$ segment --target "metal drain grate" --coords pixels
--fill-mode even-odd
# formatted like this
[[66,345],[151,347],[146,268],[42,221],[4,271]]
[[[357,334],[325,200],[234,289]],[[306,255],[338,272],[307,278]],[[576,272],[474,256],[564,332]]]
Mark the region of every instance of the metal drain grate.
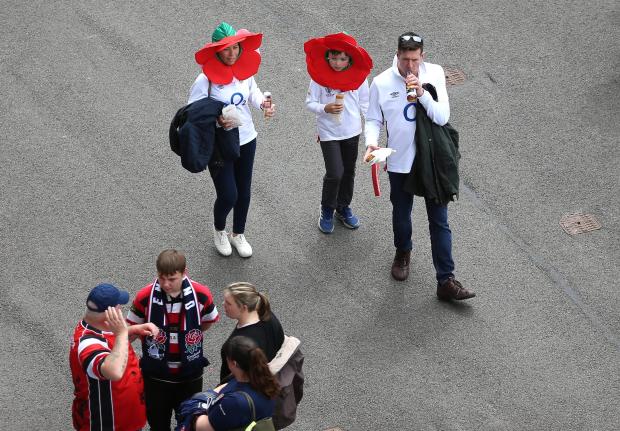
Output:
[[465,80],[465,76],[463,72],[453,67],[448,66],[444,67],[444,71],[446,79],[446,83],[449,85],[454,85],[463,84]]
[[587,214],[583,214],[580,213],[576,214],[572,214],[563,216],[560,221],[560,225],[564,231],[570,235],[574,235],[591,231],[596,230],[601,228],[601,224],[595,219],[593,215]]

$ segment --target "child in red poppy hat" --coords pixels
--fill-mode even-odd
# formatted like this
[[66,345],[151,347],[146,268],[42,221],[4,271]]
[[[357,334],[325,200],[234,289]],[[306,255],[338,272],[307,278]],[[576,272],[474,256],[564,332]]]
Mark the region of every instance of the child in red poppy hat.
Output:
[[[264,97],[254,78],[262,61],[258,49],[262,41],[262,34],[242,30],[236,31],[230,24],[223,22],[212,33],[212,43],[207,44],[195,54],[196,62],[202,66],[202,72],[196,79],[190,90],[189,103],[208,97],[236,107],[234,118],[220,116],[218,120],[219,125],[228,129],[236,126],[239,120],[240,157],[234,161],[224,161],[217,173],[211,172],[217,195],[214,205],[214,243],[217,250],[223,256],[231,256],[233,245],[241,257],[250,257],[253,250],[244,235],[251,194],[251,183],[256,144],[257,133],[253,123],[249,105],[253,105],[256,109],[263,109]],[[233,209],[233,225],[231,236],[226,231],[226,218]],[[275,104],[270,104],[264,111],[266,117],[272,117],[275,112]]]
[[369,100],[369,87],[367,78],[372,67],[372,60],[365,50],[359,46],[354,38],[344,33],[338,33],[319,38],[311,39],[304,44],[308,72],[311,77],[306,103],[307,109],[316,114],[318,136],[324,160],[326,172],[323,182],[320,217],[318,223],[319,231],[328,234],[334,231],[334,214],[347,228],[356,229],[361,225],[358,217],[354,215],[350,207],[353,195],[355,170],[358,153],[359,138],[362,130],[361,114],[366,114]]

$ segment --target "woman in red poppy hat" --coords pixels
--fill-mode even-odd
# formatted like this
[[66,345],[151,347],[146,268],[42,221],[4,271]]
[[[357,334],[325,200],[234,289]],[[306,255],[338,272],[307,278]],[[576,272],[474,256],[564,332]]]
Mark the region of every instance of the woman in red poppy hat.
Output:
[[357,161],[359,138],[362,129],[361,114],[366,114],[369,100],[369,87],[367,78],[373,65],[372,60],[366,51],[358,45],[354,38],[344,33],[338,33],[319,38],[311,39],[304,44],[308,72],[311,78],[306,103],[307,109],[316,114],[318,135],[325,164],[326,173],[323,180],[321,208],[318,226],[322,233],[330,234],[334,228],[334,214],[347,228],[357,229],[361,222],[353,213],[350,207],[353,195],[356,159]]
[[[249,105],[264,110],[266,117],[273,117],[275,105],[265,103],[265,98],[256,83],[254,77],[258,70],[261,60],[258,49],[262,41],[262,34],[250,32],[244,29],[237,31],[228,23],[222,22],[212,34],[212,43],[207,44],[195,54],[196,62],[202,66],[202,72],[196,79],[190,90],[189,104],[206,97],[210,97],[226,104],[235,106],[233,119],[220,116],[218,120],[219,125],[225,128],[239,127],[240,157],[234,161],[225,161],[223,166],[212,177],[217,195],[214,205],[214,241],[217,251],[222,255],[227,256],[231,255],[233,245],[241,257],[251,257],[252,249],[244,235],[251,194],[251,184],[257,133],[253,123]],[[226,218],[233,209],[233,222],[232,233],[229,237],[226,231]]]

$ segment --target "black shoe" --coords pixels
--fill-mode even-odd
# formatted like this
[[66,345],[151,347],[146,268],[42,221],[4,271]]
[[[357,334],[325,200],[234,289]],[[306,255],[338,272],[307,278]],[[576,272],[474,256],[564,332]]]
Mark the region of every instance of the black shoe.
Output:
[[391,274],[393,278],[399,281],[403,281],[407,279],[409,274],[410,258],[411,251],[402,251],[397,249],[392,266],[391,270]]
[[452,299],[457,300],[463,300],[475,297],[477,295],[471,290],[467,289],[462,286],[462,284],[453,277],[450,278],[440,285],[438,282],[437,289],[437,295],[440,300],[448,300]]

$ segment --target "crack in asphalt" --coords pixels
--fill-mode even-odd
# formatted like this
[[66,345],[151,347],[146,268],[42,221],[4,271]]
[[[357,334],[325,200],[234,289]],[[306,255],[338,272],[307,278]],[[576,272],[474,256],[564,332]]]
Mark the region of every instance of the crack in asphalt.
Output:
[[473,189],[464,183],[461,183],[461,189],[477,208],[482,211],[494,220],[501,231],[516,245],[525,253],[533,264],[545,273],[554,284],[558,288],[570,299],[590,322],[594,328],[601,332],[605,339],[614,346],[617,351],[620,352],[620,340],[604,323],[597,313],[592,310],[583,301],[578,291],[571,286],[567,278],[550,263],[533,249],[516,233],[493,212],[489,205],[479,198]]

